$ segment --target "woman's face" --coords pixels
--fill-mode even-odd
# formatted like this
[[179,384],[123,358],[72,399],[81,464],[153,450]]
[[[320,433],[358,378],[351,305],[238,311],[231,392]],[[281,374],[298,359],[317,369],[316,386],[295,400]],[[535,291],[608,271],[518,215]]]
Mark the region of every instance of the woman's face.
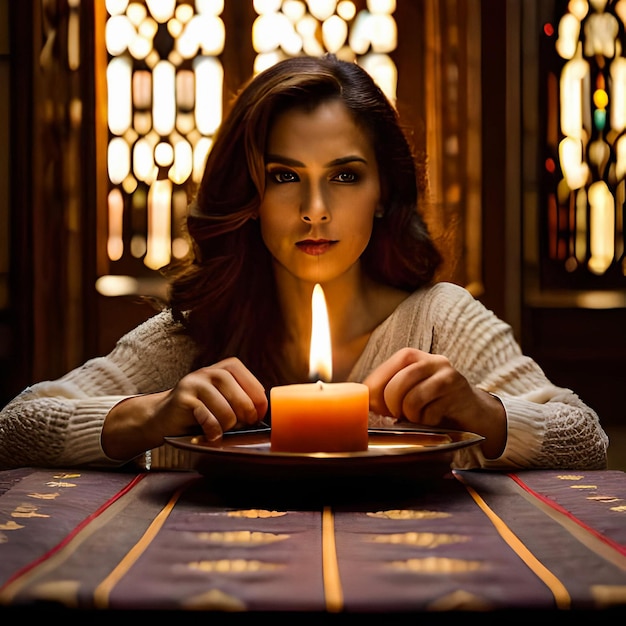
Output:
[[327,282],[350,271],[358,273],[360,256],[370,240],[374,216],[380,197],[379,174],[374,150],[368,135],[357,126],[341,101],[331,100],[321,104],[313,110],[293,109],[279,115],[270,131],[265,155],[266,189],[259,210],[262,237],[273,258],[277,273],[286,272],[298,279],[313,282]]

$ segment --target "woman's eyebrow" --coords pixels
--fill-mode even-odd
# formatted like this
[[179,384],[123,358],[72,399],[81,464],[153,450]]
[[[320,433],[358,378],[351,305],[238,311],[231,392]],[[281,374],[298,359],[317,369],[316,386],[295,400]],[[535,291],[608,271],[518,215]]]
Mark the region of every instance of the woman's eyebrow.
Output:
[[[296,167],[306,167],[305,164],[295,159],[280,155],[272,154],[267,154],[265,160],[266,163],[279,163],[285,165]],[[360,156],[356,155],[348,155],[346,156],[337,158],[325,164],[325,167],[333,167],[339,165],[343,165],[354,162],[361,162],[367,164],[367,160]]]
[[295,167],[305,167],[305,164],[295,159],[279,155],[273,154],[267,154],[265,158],[265,163],[278,163]]
[[326,167],[330,167],[347,164],[354,162],[361,162],[367,165],[367,160],[361,156],[355,155],[349,155],[347,156],[338,158],[333,160],[326,164]]

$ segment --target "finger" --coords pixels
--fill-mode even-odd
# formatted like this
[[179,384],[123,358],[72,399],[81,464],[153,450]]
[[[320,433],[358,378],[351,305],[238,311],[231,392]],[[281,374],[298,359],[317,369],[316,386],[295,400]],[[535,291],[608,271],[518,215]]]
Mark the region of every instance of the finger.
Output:
[[[244,367],[240,362],[232,363],[222,362],[201,371],[200,386],[198,390],[198,396],[219,422],[223,430],[233,429],[238,424],[255,424],[265,415],[262,411],[263,404],[267,405],[267,400],[262,387],[254,377],[246,376],[243,371]],[[243,380],[246,385],[258,394],[258,390],[262,390],[262,401],[257,399],[257,405],[261,404],[261,409],[258,409],[247,390],[242,387],[232,372],[238,372],[239,380]]]
[[208,441],[215,441],[222,437],[223,431],[219,422],[207,407],[203,404],[200,404],[194,408],[193,415],[197,422],[200,426],[205,436]]
[[[443,418],[442,409],[443,402],[438,398],[432,398],[428,390],[419,388],[423,386],[421,384],[409,391],[404,400],[402,408],[402,415],[409,421],[426,426],[438,426]],[[422,384],[428,385],[427,381]]]
[[421,400],[422,391],[420,388],[424,383],[428,376],[428,371],[426,366],[422,363],[413,363],[406,366],[394,375],[389,381],[384,390],[384,394],[385,402],[394,417],[399,418],[404,417],[408,419],[415,418],[411,421],[419,421],[419,412],[424,403]]
[[247,423],[251,420],[256,420],[256,410],[251,400],[230,373],[224,370],[213,370],[206,378],[202,380],[197,389],[197,397],[210,413],[212,418],[216,420],[223,431],[234,428],[238,422]]
[[[429,354],[417,349],[411,348],[405,348],[398,351],[369,374],[364,381],[370,391],[370,408],[379,414],[396,415],[401,412],[398,402],[391,396],[386,395],[386,390],[391,380],[395,378],[404,368],[412,364],[428,359]],[[391,401],[394,406],[390,407],[387,401]]]
[[[235,408],[235,412],[240,420],[247,423],[255,423],[264,417],[268,408],[268,402],[264,387],[252,373],[239,359],[234,358],[230,358],[210,367],[215,368],[219,367],[229,372],[250,401],[251,405],[244,401],[240,411]],[[232,399],[236,401],[237,397]]]
[[432,359],[429,363],[425,363],[421,373],[423,377],[404,396],[402,408],[403,415],[410,421],[432,426],[438,426],[447,416],[455,396],[455,381],[458,377],[455,372],[444,364],[440,364],[437,359]]

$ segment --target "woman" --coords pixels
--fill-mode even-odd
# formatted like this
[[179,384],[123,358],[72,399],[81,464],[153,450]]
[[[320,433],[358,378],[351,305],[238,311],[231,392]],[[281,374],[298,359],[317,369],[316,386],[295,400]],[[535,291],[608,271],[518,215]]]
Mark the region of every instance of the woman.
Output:
[[[395,111],[367,73],[358,66],[331,57],[286,59],[260,74],[242,90],[217,135],[186,224],[193,244],[189,260],[171,270],[170,306],[123,337],[108,356],[94,359],[57,380],[35,384],[9,403],[0,414],[0,466],[120,465],[162,445],[165,437],[186,434],[200,427],[210,440],[224,431],[269,420],[267,395],[273,385],[307,381],[313,285],[319,282],[324,289],[331,327],[334,380],[363,381],[369,388],[372,425],[406,420],[429,427],[455,428],[483,435],[483,443],[455,452],[455,467],[599,469],[605,467],[608,441],[596,414],[571,391],[554,386],[532,360],[522,354],[509,327],[458,285],[433,282],[441,259],[418,212],[418,172]],[[165,465],[179,462],[163,455]]]

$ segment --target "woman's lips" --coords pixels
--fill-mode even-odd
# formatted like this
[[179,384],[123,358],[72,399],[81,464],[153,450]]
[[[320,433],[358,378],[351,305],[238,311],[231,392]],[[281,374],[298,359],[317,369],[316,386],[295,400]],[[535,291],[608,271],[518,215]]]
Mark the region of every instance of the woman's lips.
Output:
[[307,254],[315,256],[323,254],[329,250],[329,248],[337,242],[332,240],[302,240],[304,241],[297,242],[296,245],[300,250]]

